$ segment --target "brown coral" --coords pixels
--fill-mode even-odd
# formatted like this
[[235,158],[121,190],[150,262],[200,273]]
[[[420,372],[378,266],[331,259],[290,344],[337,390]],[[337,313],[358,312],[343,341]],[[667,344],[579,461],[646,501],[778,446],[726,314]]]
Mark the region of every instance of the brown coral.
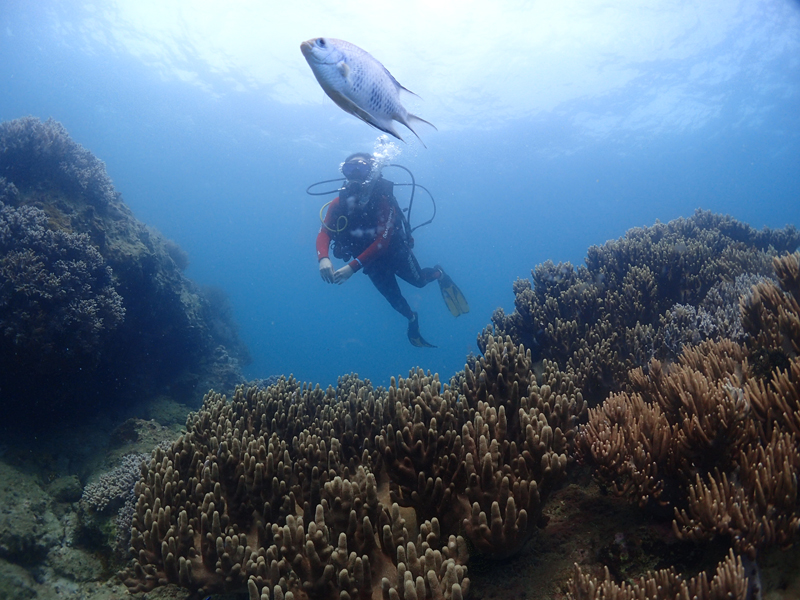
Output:
[[421,519],[437,515],[446,531],[462,531],[474,548],[488,556],[497,558],[513,554],[528,540],[541,520],[542,506],[547,496],[564,476],[565,468],[572,458],[575,421],[584,409],[584,401],[571,380],[549,363],[544,364],[544,372],[538,380],[532,369],[530,351],[515,346],[510,339],[502,340],[489,337],[483,357],[453,382],[462,394],[448,388],[440,396],[438,380],[418,374],[409,382],[402,381],[390,388],[388,405],[391,421],[378,441],[392,485],[392,499],[401,505],[413,507]]
[[603,579],[599,580],[591,575],[583,573],[579,567],[575,566],[575,577],[570,585],[569,600],[722,600],[747,600],[749,596],[748,582],[742,560],[731,552],[717,567],[714,575],[710,580],[704,572],[686,582],[670,568],[648,574],[630,583],[618,584],[612,580],[607,567]]
[[[648,375],[640,368],[630,373],[631,392],[612,395],[603,405],[589,412],[589,421],[579,436],[579,452],[584,460],[595,467],[595,477],[610,488],[642,505],[664,504],[675,512],[674,532],[683,539],[704,540],[718,535],[728,539],[736,550],[755,556],[759,548],[790,545],[796,538],[800,521],[796,474],[800,466],[797,413],[800,406],[800,359],[797,355],[800,310],[797,302],[798,254],[774,259],[782,290],[770,282],[760,283],[742,307],[744,324],[751,337],[747,347],[725,339],[685,349],[678,364],[666,367],[657,361],[651,362]],[[787,367],[776,366],[764,373],[751,368],[749,358],[764,351],[783,351]]]
[[533,373],[529,352],[507,340],[490,340],[487,354],[444,387],[435,375],[415,371],[383,391],[350,375],[326,391],[283,379],[265,390],[239,388],[232,399],[209,393],[201,410],[187,421],[187,431],[167,453],[157,453],[143,473],[132,530],[133,566],[122,576],[131,590],[146,590],[171,582],[201,593],[250,590],[251,598],[277,589],[300,598],[455,598],[466,595],[469,585],[465,565],[471,548],[494,558],[516,553],[542,521],[542,505],[563,476],[573,454],[575,423],[585,404],[569,378],[548,363],[539,378]]
[[409,531],[397,506],[385,506],[380,500],[369,450],[348,458],[335,432],[346,427],[353,433],[350,408],[357,403],[362,426],[382,411],[383,401],[352,380],[344,380],[339,389],[346,400],[337,399],[337,390],[324,391],[283,379],[266,390],[239,388],[231,401],[217,394],[207,394],[202,409],[187,420],[187,433],[174,443],[169,452],[156,451],[137,488],[139,496],[132,528],[133,565],[122,576],[131,591],[147,590],[172,582],[201,594],[226,591],[249,591],[251,598],[275,597],[314,598],[374,598],[459,597],[467,592],[469,583],[463,564],[467,558],[463,539],[443,536],[435,519]]
[[[740,325],[733,316],[742,287],[720,294],[721,285],[743,274],[772,276],[771,258],[778,253],[795,250],[800,243],[800,233],[794,228],[757,231],[728,217],[697,211],[693,217],[628,231],[622,239],[589,248],[585,267],[574,268],[570,263],[554,264],[548,261],[535,268],[532,282],[519,280],[514,284],[515,312],[508,316],[500,309],[492,316],[493,328],[487,328],[479,339],[479,346],[484,349],[487,335],[511,336],[513,341],[532,349],[534,362],[544,358],[556,362],[561,369],[571,373],[590,405],[596,405],[611,392],[623,390],[630,369],[646,366],[652,358],[674,359],[685,342],[697,343],[706,339],[720,340]],[[699,317],[696,312],[699,306],[703,309]]]

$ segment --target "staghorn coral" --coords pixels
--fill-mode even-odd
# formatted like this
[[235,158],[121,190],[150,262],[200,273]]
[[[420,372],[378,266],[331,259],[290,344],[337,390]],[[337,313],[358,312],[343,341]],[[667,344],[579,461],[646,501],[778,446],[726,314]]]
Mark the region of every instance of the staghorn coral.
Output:
[[[622,239],[589,248],[585,266],[574,268],[571,264],[546,262],[533,269],[533,283],[521,279],[514,283],[515,312],[508,316],[499,308],[492,317],[492,327],[485,330],[477,342],[483,350],[488,334],[509,335],[514,342],[532,349],[533,360],[546,359],[556,362],[560,368],[575,374],[575,382],[591,406],[598,404],[612,391],[622,390],[631,369],[648,364],[651,358],[672,359],[687,340],[696,343],[705,339],[718,339],[736,330],[735,311],[744,282],[734,283],[739,275],[773,276],[771,260],[777,253],[795,250],[800,244],[800,233],[792,226],[779,230],[755,230],[728,217],[697,211],[693,217],[628,231]],[[726,282],[734,285],[733,291],[720,287]]]
[[506,340],[489,337],[483,358],[479,359],[441,393],[438,379],[418,373],[409,380],[391,383],[386,404],[389,421],[385,433],[377,439],[391,482],[391,500],[403,506],[413,507],[419,519],[438,518],[444,531],[462,532],[476,550],[491,558],[502,558],[516,553],[542,522],[542,507],[548,495],[562,479],[572,456],[575,421],[584,409],[583,399],[570,379],[550,364],[545,364],[543,374],[538,379],[532,371],[530,352]]
[[117,292],[111,270],[86,235],[48,229],[48,218],[43,210],[26,206],[15,208],[0,201],[0,329],[2,336],[0,355],[33,355],[44,369],[50,367],[52,361],[42,360],[46,355],[69,353],[96,357],[110,333],[124,321],[125,313],[121,296]]
[[749,600],[748,580],[741,558],[735,556],[732,552],[717,567],[714,575],[710,580],[704,572],[686,582],[670,568],[651,573],[632,582],[614,583],[606,567],[603,580],[599,580],[591,575],[583,573],[579,567],[575,564],[575,577],[571,583],[568,598],[572,600],[720,600]]
[[[132,528],[133,565],[122,576],[131,591],[147,590],[171,582],[201,594],[226,591],[248,591],[250,598],[392,598],[408,600],[419,598],[460,598],[468,592],[465,543],[455,536],[444,538],[436,519],[421,523],[417,531],[408,529],[398,506],[382,504],[370,450],[349,446],[380,422],[385,397],[373,393],[370,385],[349,376],[325,392],[284,379],[264,390],[239,388],[231,400],[209,392],[200,411],[187,419],[187,433],[177,440],[168,452],[157,450],[137,487],[138,498]],[[350,435],[347,450],[336,435],[347,430]]]
[[[769,281],[758,284],[750,297],[742,300],[743,326],[750,336],[746,346],[727,340],[685,348],[678,364],[666,367],[653,360],[647,376],[641,368],[630,372],[631,392],[612,395],[603,405],[589,411],[589,419],[578,438],[579,456],[593,467],[596,478],[613,491],[645,506],[665,505],[674,515],[673,529],[679,538],[700,541],[718,537],[728,540],[735,550],[755,558],[761,549],[792,544],[800,527],[800,507],[797,496],[797,473],[800,468],[798,408],[800,404],[800,359],[797,355],[800,313],[797,301],[799,254],[773,259],[781,288]],[[787,351],[785,369],[778,366],[764,373],[750,367],[749,358],[763,351]]]
[[466,569],[470,548],[494,559],[515,553],[543,521],[542,505],[562,479],[573,454],[575,423],[585,404],[569,378],[549,364],[537,379],[531,368],[530,353],[506,340],[491,340],[487,354],[443,387],[436,376],[418,370],[378,390],[350,374],[325,391],[282,378],[268,388],[239,388],[231,400],[209,392],[200,411],[187,420],[187,432],[166,452],[159,451],[142,472],[132,524],[133,565],[121,576],[133,592],[172,582],[199,593],[248,591],[251,596],[292,593],[295,598],[457,598],[469,592]]

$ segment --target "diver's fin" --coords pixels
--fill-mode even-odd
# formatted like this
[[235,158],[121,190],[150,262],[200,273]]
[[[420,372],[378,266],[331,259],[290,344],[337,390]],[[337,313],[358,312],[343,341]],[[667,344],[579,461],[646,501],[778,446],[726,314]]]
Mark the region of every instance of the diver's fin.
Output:
[[413,317],[409,320],[407,334],[409,340],[412,345],[416,347],[425,347],[436,348],[436,346],[429,343],[421,336],[419,329],[418,313],[413,313]]
[[442,274],[438,280],[442,296],[450,312],[456,317],[469,312],[469,305],[465,297],[461,291],[452,280],[441,268],[437,266]]

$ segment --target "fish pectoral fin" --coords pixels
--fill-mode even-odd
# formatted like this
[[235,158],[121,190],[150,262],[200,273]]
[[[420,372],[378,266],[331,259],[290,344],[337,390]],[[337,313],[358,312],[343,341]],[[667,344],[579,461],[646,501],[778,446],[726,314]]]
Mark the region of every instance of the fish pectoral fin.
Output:
[[360,107],[351,100],[339,92],[332,90],[328,91],[329,96],[341,109],[357,117],[370,125],[403,141],[405,141],[390,124],[387,126],[378,122],[371,114]]
[[350,99],[340,92],[332,90],[327,93],[335,103],[341,108],[347,112],[356,116],[368,122],[372,119],[371,115],[362,109]]
[[343,60],[336,64],[336,66],[339,72],[343,78],[347,79],[350,72],[350,68],[348,64]]

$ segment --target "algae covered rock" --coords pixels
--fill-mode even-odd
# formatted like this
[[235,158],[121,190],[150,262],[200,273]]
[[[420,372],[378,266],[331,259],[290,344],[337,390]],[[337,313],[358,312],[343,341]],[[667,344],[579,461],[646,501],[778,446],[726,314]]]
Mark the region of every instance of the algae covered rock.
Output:
[[29,565],[41,562],[53,546],[60,545],[60,541],[63,536],[63,527],[50,508],[51,499],[32,478],[0,462],[0,480],[3,484],[0,488],[0,558],[22,565]]
[[107,405],[113,397],[115,404],[130,402],[169,390],[170,395],[184,402],[196,399],[210,387],[227,390],[243,380],[239,368],[248,358],[246,349],[238,337],[232,318],[218,292],[206,294],[182,274],[188,257],[176,244],[137,220],[114,188],[103,163],[71,139],[60,123],[28,117],[0,124],[0,394],[0,406],[14,407],[16,416],[40,421],[48,412],[56,419],[84,414]]
[[49,485],[47,490],[51,497],[58,502],[67,503],[77,502],[81,498],[82,492],[82,486],[79,478],[75,475],[70,475],[57,478]]

